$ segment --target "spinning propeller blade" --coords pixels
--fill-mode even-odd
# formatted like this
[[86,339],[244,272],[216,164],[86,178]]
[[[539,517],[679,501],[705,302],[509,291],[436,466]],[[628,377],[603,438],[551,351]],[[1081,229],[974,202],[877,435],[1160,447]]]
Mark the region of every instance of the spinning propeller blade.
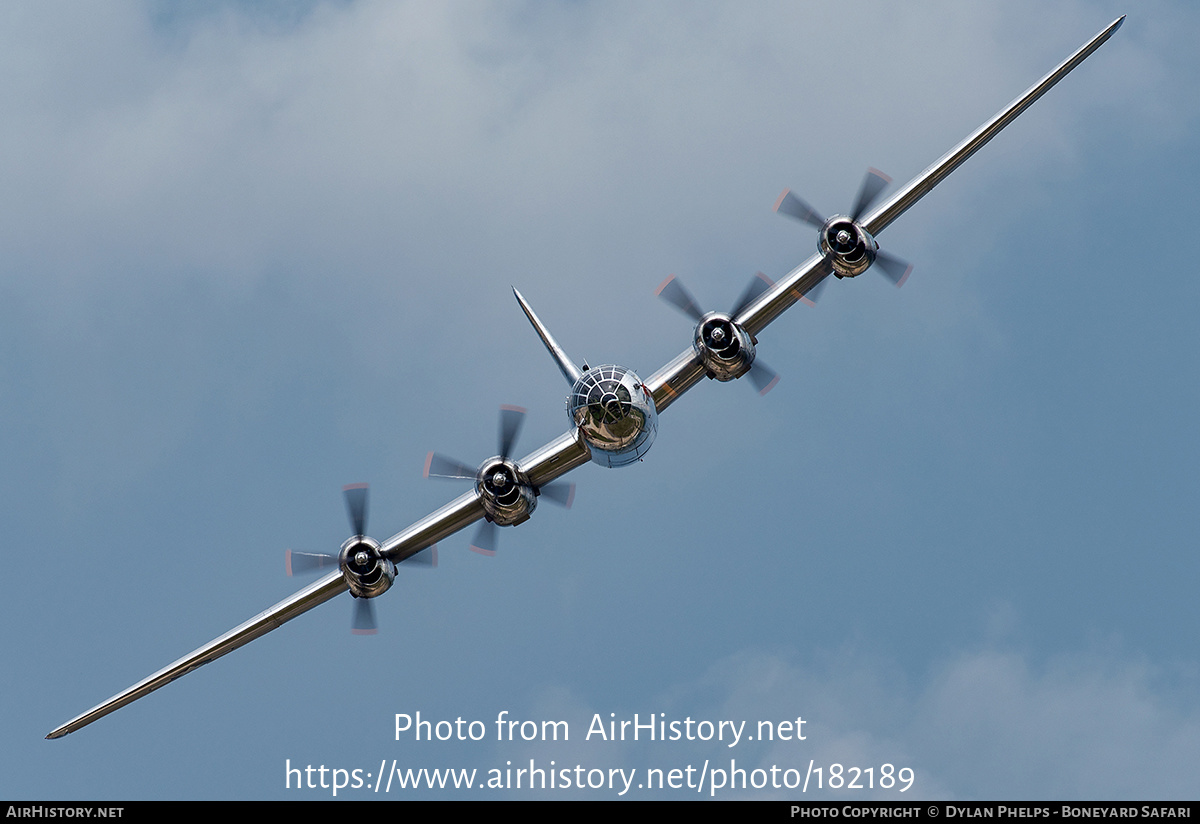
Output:
[[540,496],[568,509],[572,507],[575,490],[575,486],[573,482],[556,481],[542,485],[538,490]]
[[731,317],[737,318],[747,306],[767,289],[774,284],[763,272],[757,272],[745,289],[730,313]]
[[[706,315],[677,276],[672,274],[656,289],[655,294],[675,306],[699,324],[706,319]],[[747,306],[774,283],[762,273],[758,271],[746,287],[727,317],[731,326],[737,317]],[[761,396],[765,395],[778,381],[779,377],[776,372],[765,365],[756,356],[746,373],[757,388]],[[794,202],[802,203],[795,197]],[[752,349],[752,344],[746,344]]]
[[470,546],[471,550],[486,556],[494,556],[496,551],[497,527],[493,521],[483,520],[480,524]]
[[352,621],[352,634],[361,635],[370,635],[377,634],[377,628],[372,599],[358,598],[354,602],[354,611]]
[[427,478],[433,477],[457,479],[475,479],[477,474],[476,469],[456,460],[431,451],[427,456],[423,476]]
[[438,558],[437,545],[435,544],[401,561],[399,565],[406,565],[412,568],[436,568],[438,565]]
[[516,525],[529,516],[539,495],[569,509],[574,496],[575,484],[565,482],[552,482],[534,490],[517,466],[510,459],[526,417],[526,411],[523,407],[504,405],[500,407],[498,433],[498,459],[488,459],[477,469],[432,451],[427,455],[424,476],[473,480],[485,506],[485,519],[477,529],[470,546],[473,551],[490,556],[495,554],[498,542],[498,525]]
[[779,382],[779,377],[777,373],[769,367],[762,363],[760,359],[756,358],[747,375],[755,386],[761,396],[765,396]]
[[338,567],[337,557],[332,555],[298,552],[288,549],[285,553],[285,567],[287,575],[291,577],[297,574],[307,574],[323,569],[329,569]]
[[[891,182],[891,178],[875,168],[869,168],[858,191],[849,219],[866,237],[873,246],[869,251],[874,257],[874,264],[878,264],[880,273],[898,287],[902,286],[913,269],[911,265],[894,256],[879,250],[875,242],[861,225],[860,220],[875,202],[881,193]],[[839,233],[845,224],[837,225],[839,232],[835,232],[830,227],[840,222],[838,217],[825,218],[789,190],[785,190],[774,206],[774,210],[814,226],[823,233],[829,232],[829,237]],[[811,305],[816,305],[815,286],[803,300]],[[849,276],[859,273],[861,268],[844,273]],[[854,233],[848,230],[845,235],[852,238]]]
[[892,182],[891,178],[878,170],[870,167],[860,187],[853,211],[850,216],[852,221],[857,223],[863,214],[874,202],[883,189]]
[[888,279],[892,281],[897,288],[902,287],[913,270],[912,265],[881,250],[876,255],[875,264]]
[[[351,554],[346,575],[371,569],[378,559],[378,544],[366,538],[369,486],[363,483],[344,486],[343,493],[351,526],[354,533],[350,540],[360,539],[355,548],[366,559],[361,563]],[[285,566],[288,576],[310,573],[324,569],[336,569],[340,567],[339,555],[320,553],[297,552],[289,549],[285,554]],[[352,633],[357,634],[376,634],[372,597],[362,597],[356,594],[352,619]],[[433,545],[400,562],[414,568],[433,568],[437,566],[437,548]]]
[[513,406],[501,406],[499,434],[499,454],[501,458],[506,459],[510,456],[511,451],[517,437],[523,425],[527,410],[521,407]]
[[704,313],[700,309],[690,294],[675,275],[670,275],[656,290],[656,294],[682,311],[694,321],[699,322]]
[[348,513],[352,525],[353,535],[366,535],[366,524],[368,493],[368,484],[362,483],[344,486],[343,491]]
[[774,207],[774,211],[782,213],[820,229],[824,226],[825,219],[822,215],[793,193],[789,189],[785,189],[781,194]]

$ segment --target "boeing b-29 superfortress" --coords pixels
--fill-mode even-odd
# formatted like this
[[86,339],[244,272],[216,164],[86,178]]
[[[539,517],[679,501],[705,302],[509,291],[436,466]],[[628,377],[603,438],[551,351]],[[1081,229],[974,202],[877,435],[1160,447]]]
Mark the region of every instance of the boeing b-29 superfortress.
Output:
[[510,457],[524,412],[511,406],[501,410],[500,453],[475,469],[434,453],[426,461],[426,475],[473,479],[475,487],[382,543],[366,536],[367,489],[361,484],[344,489],[353,532],[336,556],[289,554],[289,571],[294,567],[337,567],[299,592],[52,731],[46,738],[60,738],[259,637],[348,589],[355,598],[355,631],[372,631],[371,600],[389,590],[399,564],[430,563],[435,543],[477,521],[482,521],[471,547],[486,554],[494,552],[497,526],[519,525],[533,513],[540,495],[569,505],[572,487],[555,479],[590,460],[607,467],[623,467],[645,456],[657,432],[658,416],[704,376],[727,382],[747,375],[762,393],[778,379],[756,356],[757,335],[797,300],[811,300],[829,275],[851,279],[874,267],[899,287],[912,267],[879,248],[876,236],[1104,43],[1124,22],[1121,16],[968,137],[879,205],[874,205],[890,179],[873,169],[868,172],[849,215],[823,216],[787,190],[776,203],[775,210],[812,225],[818,230],[817,252],[774,284],[761,277],[754,280],[730,312],[702,312],[677,279],[669,278],[657,291],[696,321],[692,345],[645,381],[622,365],[575,366],[519,292],[513,289],[518,302],[571,386],[567,404],[571,429],[518,461]]

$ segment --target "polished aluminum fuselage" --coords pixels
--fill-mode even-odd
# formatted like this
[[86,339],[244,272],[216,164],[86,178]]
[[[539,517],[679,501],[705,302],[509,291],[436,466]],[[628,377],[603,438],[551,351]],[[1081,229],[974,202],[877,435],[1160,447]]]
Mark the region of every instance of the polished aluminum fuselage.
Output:
[[[728,368],[715,369],[705,347],[692,345],[644,381],[623,367],[607,366],[584,370],[573,364],[518,293],[520,304],[573,389],[567,405],[572,429],[514,463],[522,487],[534,490],[592,459],[605,466],[620,466],[640,460],[653,442],[658,416],[707,374],[725,380],[745,375],[754,356],[734,358]],[[344,565],[286,599],[51,732],[48,739],[64,736],[241,646],[352,587],[352,583]],[[1120,27],[1123,17],[1115,21],[954,148],[854,224],[871,240],[889,225],[1099,47]],[[519,502],[505,512],[498,509],[475,487],[376,546],[379,559],[395,565],[485,517],[523,521],[534,509]],[[824,247],[740,309],[730,320],[751,344],[763,329],[835,270],[835,250]],[[387,588],[365,588],[354,582],[353,587],[367,598]],[[851,275],[851,269],[842,268],[838,274]],[[825,232],[819,242],[829,245]]]
[[568,418],[588,445],[594,462],[610,468],[628,465],[641,459],[649,449],[657,432],[657,413],[652,397],[640,379],[632,370],[614,365],[604,365],[588,369],[574,384],[567,402]]

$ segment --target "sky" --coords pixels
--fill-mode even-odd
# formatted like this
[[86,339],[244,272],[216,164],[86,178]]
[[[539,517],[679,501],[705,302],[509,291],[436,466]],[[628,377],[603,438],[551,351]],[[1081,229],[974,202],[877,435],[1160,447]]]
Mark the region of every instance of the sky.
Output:
[[[1200,797],[1200,554],[1196,553],[1200,455],[1195,243],[1200,10],[1181,2],[565,3],[215,2],[191,5],[128,0],[97,5],[15,2],[0,8],[0,488],[8,588],[0,613],[0,799],[1100,799]],[[690,322],[652,292],[675,273],[706,308],[728,309],[756,271],[778,279],[813,253],[816,232],[770,210],[786,186],[826,213],[848,209],[868,166],[906,182],[1111,21],[1131,15],[1108,43],[879,237],[883,247],[916,267],[902,290],[875,274],[829,283],[815,309],[797,304],[759,335],[758,353],[782,378],[762,399],[747,382],[702,382],[666,411],[645,461],[627,468],[579,467],[573,508],[540,507],[528,523],[501,531],[495,558],[468,552],[471,530],[443,540],[436,571],[404,570],[375,605],[379,634],[352,636],[347,594],[60,741],[47,732],[300,589],[284,572],[285,549],[333,553],[349,533],[341,486],[371,483],[370,534],[384,540],[466,490],[420,476],[430,449],[474,463],[495,453],[500,404],[527,407],[521,455],[566,432],[565,383],[511,296],[516,285],[576,361],[622,363],[646,378],[690,344]],[[451,768],[474,785],[400,789],[398,776]],[[669,740],[632,732],[654,717]]]

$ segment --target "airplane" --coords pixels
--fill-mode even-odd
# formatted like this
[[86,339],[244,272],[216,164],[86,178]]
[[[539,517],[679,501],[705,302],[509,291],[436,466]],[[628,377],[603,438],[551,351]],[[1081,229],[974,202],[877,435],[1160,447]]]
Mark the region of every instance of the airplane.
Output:
[[775,210],[818,229],[817,252],[775,283],[756,277],[730,313],[702,312],[677,278],[667,278],[657,293],[696,321],[692,345],[644,381],[632,370],[615,364],[576,367],[519,291],[512,289],[518,303],[571,387],[567,402],[570,430],[516,462],[509,456],[524,411],[502,411],[500,453],[475,470],[430,452],[425,474],[474,479],[473,488],[381,543],[366,535],[367,489],[360,483],[344,489],[353,532],[336,555],[289,554],[289,567],[337,567],[300,591],[50,732],[46,739],[61,738],[240,647],[348,590],[356,599],[354,631],[372,632],[371,600],[388,591],[400,565],[433,564],[436,543],[478,521],[483,521],[472,547],[487,554],[495,553],[495,527],[521,524],[531,516],[540,494],[568,504],[574,488],[555,483],[562,475],[590,461],[612,468],[635,464],[648,453],[657,432],[658,416],[704,377],[726,382],[746,376],[765,394],[779,377],[756,358],[757,335],[796,301],[812,302],[829,275],[850,279],[874,268],[901,287],[913,267],[879,248],[876,236],[1100,47],[1123,24],[1124,16],[1115,20],[978,129],[877,206],[875,202],[891,180],[874,169],[868,171],[849,215],[823,216],[787,189],[775,204]]

